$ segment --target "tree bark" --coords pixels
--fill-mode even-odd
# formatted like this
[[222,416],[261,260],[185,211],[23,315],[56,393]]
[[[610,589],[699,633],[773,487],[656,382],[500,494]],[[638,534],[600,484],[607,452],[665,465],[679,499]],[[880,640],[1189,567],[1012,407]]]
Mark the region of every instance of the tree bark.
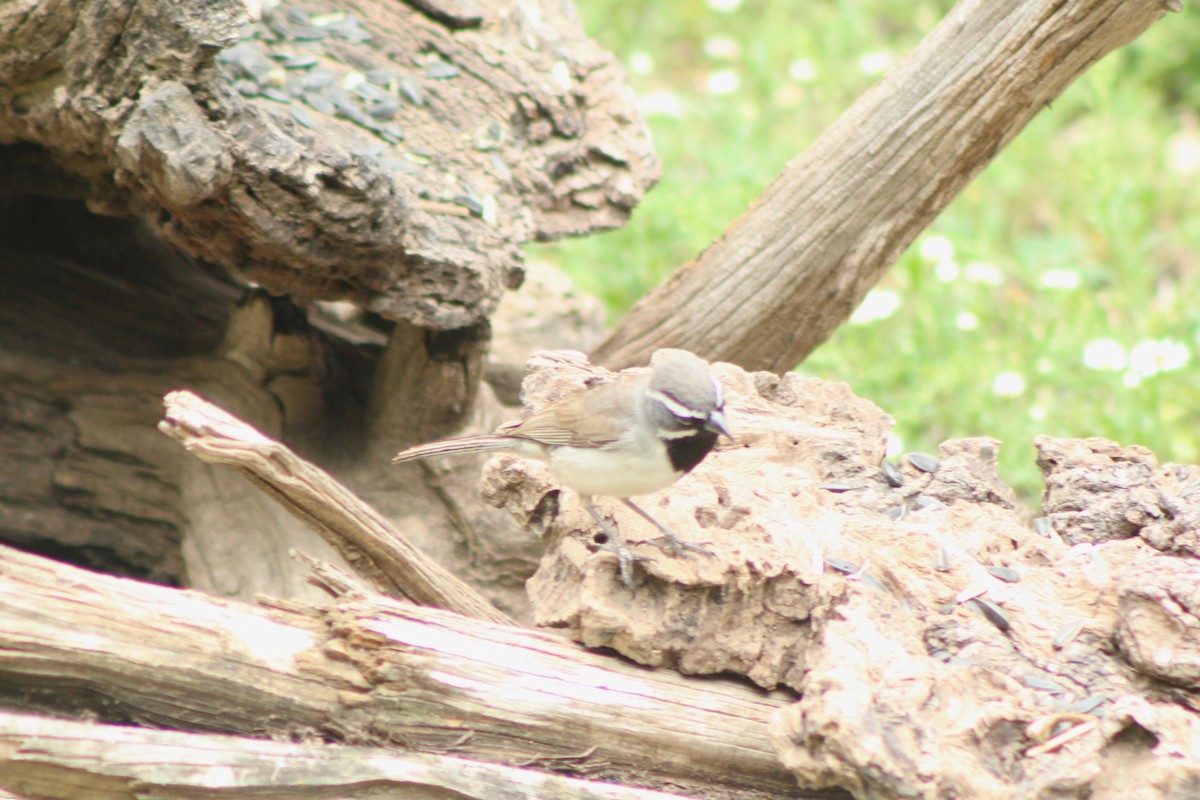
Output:
[[640,300],[592,355],[595,361],[616,368],[646,363],[657,347],[685,347],[708,358],[776,372],[792,369],[844,322],[896,258],[1035,115],[1099,58],[1139,36],[1173,4],[1154,0],[1009,0],[984,3],[962,0],[921,44],[783,171],[742,217],[696,259]]
[[[651,671],[586,650],[553,634],[485,622],[373,596],[350,595],[325,608],[278,600],[266,611],[189,592],[94,574],[5,548],[0,568],[0,592],[9,599],[0,608],[0,688],[9,707],[88,710],[100,720],[259,737],[317,739],[358,745],[392,747],[553,770],[557,764],[589,776],[633,785],[671,787],[693,796],[805,797],[779,763],[766,735],[768,719],[789,697],[764,693],[732,680],[691,681],[669,672]],[[0,786],[19,791],[24,757],[0,747]]]
[[43,2],[20,0],[0,8],[0,144],[0,190],[85,198],[93,212],[140,218],[167,241],[297,300],[350,298],[364,308],[433,329],[468,328],[490,315],[502,292],[523,280],[521,243],[619,226],[658,174],[657,162],[618,63],[584,36],[575,19],[553,3],[489,3],[476,14],[443,13],[447,4],[350,0],[321,16],[294,5],[220,0],[216,2]]

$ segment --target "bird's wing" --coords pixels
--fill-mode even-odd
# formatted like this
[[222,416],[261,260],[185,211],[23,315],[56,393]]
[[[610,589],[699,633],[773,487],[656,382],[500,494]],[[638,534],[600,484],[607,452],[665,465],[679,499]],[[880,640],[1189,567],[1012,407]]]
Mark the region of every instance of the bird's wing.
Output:
[[523,420],[506,424],[497,430],[498,434],[526,438],[551,446],[601,447],[616,441],[623,432],[618,420],[628,416],[629,411],[615,407],[629,394],[619,390],[615,383],[607,383],[589,390],[580,395],[556,402]]

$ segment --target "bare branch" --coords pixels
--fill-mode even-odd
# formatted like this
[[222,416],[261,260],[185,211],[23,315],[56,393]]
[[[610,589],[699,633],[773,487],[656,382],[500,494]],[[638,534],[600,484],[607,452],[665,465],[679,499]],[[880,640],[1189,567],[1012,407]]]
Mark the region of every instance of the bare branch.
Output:
[[793,368],[843,323],[895,259],[1024,126],[1097,59],[1136,38],[1164,13],[1164,4],[1155,0],[1007,0],[1003,3],[962,0],[921,44],[785,170],[719,240],[639,302],[594,354],[593,360],[614,368],[644,364],[658,347],[686,347],[710,359],[779,372]]
[[163,398],[166,410],[159,428],[204,461],[233,466],[302,521],[307,523],[343,554],[365,580],[378,591],[495,622],[512,621],[473,590],[419,551],[387,520],[320,469],[300,458],[291,450],[191,392],[174,391]]

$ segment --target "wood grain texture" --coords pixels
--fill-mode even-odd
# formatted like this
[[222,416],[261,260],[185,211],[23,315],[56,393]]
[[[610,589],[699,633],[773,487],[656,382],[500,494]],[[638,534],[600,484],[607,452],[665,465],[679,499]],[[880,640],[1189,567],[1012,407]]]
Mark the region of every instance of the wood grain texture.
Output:
[[551,2],[488,3],[472,26],[460,24],[472,14],[442,13],[384,0],[320,4],[242,2],[35,2],[20,0],[0,8],[0,159],[0,185],[6,191],[84,198],[95,213],[139,217],[167,241],[249,278],[274,293],[304,299],[351,299],[381,315],[440,330],[471,326],[493,312],[501,294],[523,280],[521,244],[620,226],[659,173],[649,137],[619,63],[583,34],[573,13]]
[[593,354],[593,360],[614,368],[644,364],[658,347],[685,347],[711,360],[778,372],[792,369],[849,317],[867,292],[914,239],[1044,106],[1103,55],[1133,40],[1164,14],[1165,6],[1156,0],[961,0],[913,52],[859,100],[806,151],[794,159],[721,238],[640,301]]
[[[296,800],[323,800],[333,796],[347,800],[373,800],[383,793],[412,800],[523,800],[536,796],[579,800],[679,800],[680,795],[586,780],[450,756],[399,752],[387,748],[338,746],[319,742],[293,743],[127,727],[0,712],[0,799],[36,796],[42,800],[135,800],[149,797],[165,800],[285,795]],[[10,794],[4,789],[18,789],[23,795]]]
[[777,759],[767,737],[768,720],[791,697],[767,694],[732,680],[690,680],[668,671],[652,671],[584,649],[556,635],[482,621],[373,596],[348,596],[325,609],[279,600],[270,612],[189,592],[97,575],[5,548],[0,564],[0,594],[11,599],[0,606],[0,688],[7,697],[51,699],[55,708],[85,710],[108,722],[134,722],[173,729],[393,747],[579,774],[641,786],[669,786],[696,796],[803,797]]

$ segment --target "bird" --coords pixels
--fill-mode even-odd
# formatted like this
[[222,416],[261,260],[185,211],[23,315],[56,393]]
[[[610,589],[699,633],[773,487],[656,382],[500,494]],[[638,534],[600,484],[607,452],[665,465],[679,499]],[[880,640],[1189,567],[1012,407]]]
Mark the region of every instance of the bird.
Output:
[[397,464],[436,456],[483,452],[510,453],[544,462],[555,479],[579,494],[587,511],[608,538],[603,546],[617,554],[621,583],[632,589],[632,563],[645,558],[633,555],[615,530],[594,506],[593,496],[614,497],[653,525],[676,554],[682,557],[689,550],[712,555],[707,547],[685,542],[629,498],[663,490],[694,469],[714,448],[719,436],[733,438],[726,420],[723,389],[705,359],[681,349],[659,349],[651,356],[649,372],[628,373],[545,407],[524,419],[503,424],[492,434],[434,441],[401,451],[391,461]]

